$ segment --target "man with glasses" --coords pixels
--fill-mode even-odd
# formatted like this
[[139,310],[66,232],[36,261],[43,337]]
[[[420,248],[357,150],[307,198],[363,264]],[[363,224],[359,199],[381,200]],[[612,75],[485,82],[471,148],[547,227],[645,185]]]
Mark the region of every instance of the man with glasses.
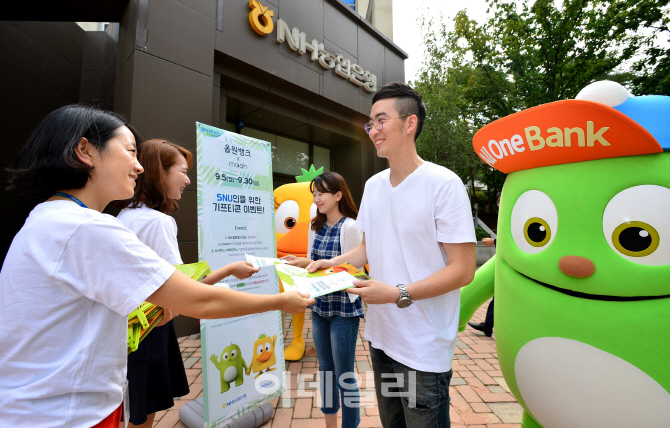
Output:
[[348,262],[356,266],[370,264],[370,274],[375,280],[357,282],[357,287],[346,290],[361,297],[369,307],[365,335],[369,342],[380,418],[384,427],[436,428],[449,426],[449,385],[452,374],[451,366],[456,344],[459,313],[459,289],[472,281],[476,264],[475,245],[476,241],[468,197],[461,179],[448,169],[423,160],[416,153],[416,141],[422,130],[426,112],[420,95],[408,85],[396,82],[382,86],[374,96],[370,122],[364,126],[379,156],[388,160],[390,167],[367,180],[356,225],[364,234],[363,242],[352,250],[334,259],[317,261],[307,266],[310,271]]

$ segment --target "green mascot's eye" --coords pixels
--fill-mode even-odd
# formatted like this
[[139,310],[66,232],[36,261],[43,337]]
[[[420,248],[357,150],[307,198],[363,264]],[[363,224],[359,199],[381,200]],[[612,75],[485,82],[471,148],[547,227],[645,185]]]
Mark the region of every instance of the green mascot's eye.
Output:
[[523,193],[517,200],[512,210],[510,225],[512,237],[517,247],[522,251],[528,254],[537,254],[547,249],[551,244],[557,234],[558,226],[558,215],[556,207],[551,198],[543,192],[538,190],[530,190]]
[[542,219],[537,217],[533,217],[526,222],[523,230],[526,241],[531,245],[535,247],[541,247],[545,245],[550,241],[551,235],[551,229],[547,222]]
[[616,249],[627,256],[634,257],[644,257],[654,252],[659,247],[659,235],[655,228],[646,223],[637,221],[622,223],[615,229],[612,235],[612,242]]
[[638,185],[623,190],[613,196],[606,206],[603,215],[603,234],[609,245],[618,255],[636,264],[651,266],[670,266],[670,221],[668,221],[668,212],[670,212],[670,188],[657,185]]

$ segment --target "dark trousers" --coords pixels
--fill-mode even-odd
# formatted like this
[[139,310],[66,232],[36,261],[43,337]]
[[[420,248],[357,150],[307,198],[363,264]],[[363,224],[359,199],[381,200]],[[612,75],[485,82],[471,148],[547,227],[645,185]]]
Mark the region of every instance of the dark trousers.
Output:
[[487,328],[493,329],[494,325],[494,299],[492,299],[491,302],[488,307],[484,324]]
[[392,359],[381,350],[375,349],[371,342],[370,351],[380,418],[384,428],[450,428],[449,403],[449,385],[454,370],[442,373],[425,372],[412,369]]

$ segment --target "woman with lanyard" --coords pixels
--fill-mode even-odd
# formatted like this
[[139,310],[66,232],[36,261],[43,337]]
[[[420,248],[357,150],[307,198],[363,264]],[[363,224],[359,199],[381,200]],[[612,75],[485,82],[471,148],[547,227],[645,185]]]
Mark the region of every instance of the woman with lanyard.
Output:
[[[312,308],[312,331],[319,362],[322,408],[327,428],[335,428],[337,424],[337,413],[342,401],[342,428],[357,427],[360,422],[360,394],[354,372],[355,351],[360,319],[364,315],[360,298],[342,291],[338,291],[318,298]],[[310,185],[318,211],[311,224],[308,249],[311,259],[286,256],[291,265],[306,268],[313,260],[330,259],[345,253],[362,242],[362,234],[355,226],[355,220],[358,212],[346,183],[342,176],[331,171],[317,176]]]
[[[192,168],[192,154],[184,148],[165,140],[155,139],[142,143],[139,148],[138,162],[144,166],[144,173],[137,178],[134,198],[114,204],[122,209],[117,217],[125,226],[136,234],[141,242],[153,249],[162,258],[172,265],[182,264],[177,241],[177,226],[174,218],[168,215],[178,209],[177,200],[181,199],[184,188],[190,183],[187,173]],[[190,393],[180,350],[172,319],[177,314],[167,308],[163,308],[167,314],[162,325],[155,328],[139,346],[137,350],[128,355],[128,366],[130,427],[152,427],[156,412],[170,408],[174,405],[173,397],[180,397]],[[239,279],[247,278],[260,270],[245,261],[235,262],[216,270],[201,282],[212,285],[232,274]]]
[[8,169],[9,189],[44,201],[35,207],[13,240],[0,271],[0,322],[3,327],[0,331],[0,418],[3,426],[60,427],[118,427],[125,380],[127,344],[127,315],[145,300],[193,317],[212,319],[276,310],[299,312],[315,300],[302,298],[297,292],[275,295],[252,295],[196,282],[180,272],[145,245],[116,219],[101,212],[110,202],[132,198],[136,181],[143,169],[136,156],[137,133],[119,115],[89,107],[72,105],[63,107],[47,115],[32,133],[12,168]]

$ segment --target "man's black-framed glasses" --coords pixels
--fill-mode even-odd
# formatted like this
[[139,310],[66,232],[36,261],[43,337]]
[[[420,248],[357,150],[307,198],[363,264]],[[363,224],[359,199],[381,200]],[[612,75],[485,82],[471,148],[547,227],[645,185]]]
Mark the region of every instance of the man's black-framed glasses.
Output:
[[397,118],[408,117],[406,116],[411,116],[411,114],[406,114],[408,115],[404,115],[390,118],[378,118],[373,120],[369,122],[364,125],[364,129],[368,135],[371,131],[373,126],[378,131],[382,131],[384,122]]

